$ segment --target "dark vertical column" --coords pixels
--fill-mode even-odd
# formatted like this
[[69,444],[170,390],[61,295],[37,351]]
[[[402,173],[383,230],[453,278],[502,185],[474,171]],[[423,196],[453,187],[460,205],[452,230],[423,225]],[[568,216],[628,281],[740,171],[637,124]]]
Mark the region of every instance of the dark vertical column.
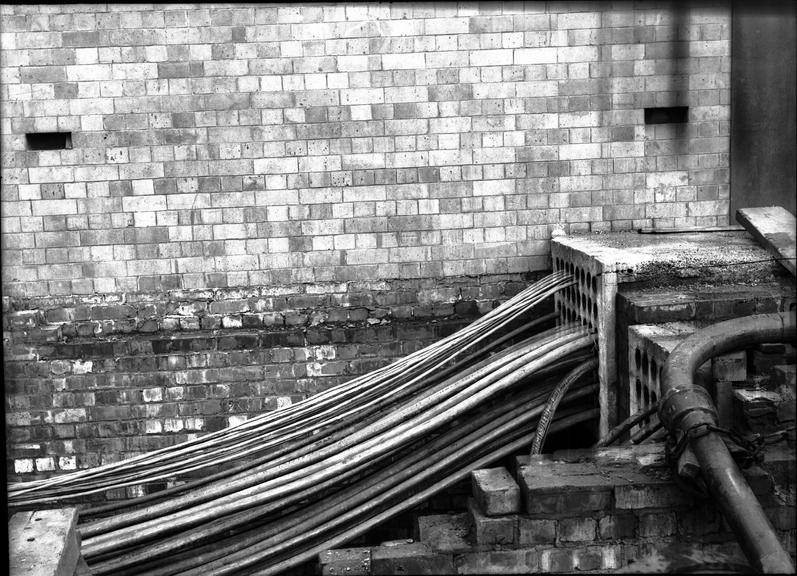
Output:
[[797,92],[797,3],[789,1],[760,0],[756,2],[734,1],[732,5],[731,60],[731,222],[735,222],[735,212],[738,208],[773,205],[781,205],[795,214],[797,183]]

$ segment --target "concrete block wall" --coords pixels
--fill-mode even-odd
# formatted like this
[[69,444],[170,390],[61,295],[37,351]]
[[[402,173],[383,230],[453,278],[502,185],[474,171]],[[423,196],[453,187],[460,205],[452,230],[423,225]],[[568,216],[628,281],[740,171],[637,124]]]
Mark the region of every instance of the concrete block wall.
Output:
[[[97,4],[0,5],[0,215],[10,474],[47,474],[84,467],[173,442],[311,393],[337,378],[353,376],[439,336],[429,320],[473,318],[550,268],[549,241],[553,228],[576,232],[726,224],[728,211],[729,5],[704,3],[674,11],[671,3],[446,2],[273,5]],[[378,329],[396,321],[411,327],[377,341],[392,344],[389,353],[358,336],[339,337],[346,350],[317,352],[312,327]],[[687,124],[644,124],[644,107],[689,105]],[[70,132],[67,150],[32,150],[27,133]]]

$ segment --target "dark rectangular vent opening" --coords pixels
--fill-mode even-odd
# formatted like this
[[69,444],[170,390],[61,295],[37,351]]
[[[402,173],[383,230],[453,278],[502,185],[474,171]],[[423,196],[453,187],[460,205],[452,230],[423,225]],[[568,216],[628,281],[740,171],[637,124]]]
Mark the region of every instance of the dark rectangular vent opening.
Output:
[[72,141],[71,132],[41,132],[39,133],[27,133],[26,137],[28,149],[33,150],[59,150],[72,148]]
[[688,106],[677,106],[673,107],[667,107],[645,108],[644,113],[645,124],[657,124],[680,123],[686,123],[688,120]]

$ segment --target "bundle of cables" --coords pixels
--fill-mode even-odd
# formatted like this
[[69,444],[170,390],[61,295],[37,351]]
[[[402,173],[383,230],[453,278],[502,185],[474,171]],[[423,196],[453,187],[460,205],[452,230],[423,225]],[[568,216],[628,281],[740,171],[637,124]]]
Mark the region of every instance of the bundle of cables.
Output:
[[458,332],[389,365],[319,393],[293,405],[202,437],[120,462],[41,480],[8,485],[9,507],[62,506],[109,490],[169,481],[173,487],[134,499],[80,510],[81,552],[95,575],[176,575],[277,574],[310,560],[321,551],[341,545],[467,477],[471,471],[516,453],[547,433],[597,419],[595,378],[580,379],[594,364],[594,335],[586,328],[576,324],[540,329],[557,317],[553,313],[522,323],[530,311],[558,291],[575,283],[570,275],[556,272],[540,280]]

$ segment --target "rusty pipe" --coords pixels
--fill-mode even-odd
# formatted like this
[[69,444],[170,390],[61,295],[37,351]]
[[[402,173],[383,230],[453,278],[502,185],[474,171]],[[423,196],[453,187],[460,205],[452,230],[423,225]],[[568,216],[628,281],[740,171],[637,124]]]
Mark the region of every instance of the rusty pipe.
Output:
[[701,432],[689,436],[689,443],[697,458],[710,493],[721,509],[752,566],[765,573],[794,573],[790,555],[784,549],[764,512],[721,438],[707,426],[717,426],[717,414],[709,393],[694,381],[695,371],[706,361],[718,355],[760,343],[779,342],[794,342],[796,334],[794,314],[781,313],[750,316],[717,323],[693,334],[676,347],[667,359],[662,372],[659,418],[672,435],[688,434],[690,430]]

